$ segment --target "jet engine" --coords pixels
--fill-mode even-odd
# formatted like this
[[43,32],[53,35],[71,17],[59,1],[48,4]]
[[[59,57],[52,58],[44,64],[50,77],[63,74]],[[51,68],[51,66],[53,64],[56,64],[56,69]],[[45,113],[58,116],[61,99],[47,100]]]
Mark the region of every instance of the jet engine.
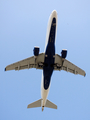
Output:
[[39,55],[39,51],[40,51],[39,47],[34,47],[33,51],[34,55],[34,56],[38,56]]
[[61,57],[65,59],[67,55],[67,50],[65,49],[64,48],[61,52]]

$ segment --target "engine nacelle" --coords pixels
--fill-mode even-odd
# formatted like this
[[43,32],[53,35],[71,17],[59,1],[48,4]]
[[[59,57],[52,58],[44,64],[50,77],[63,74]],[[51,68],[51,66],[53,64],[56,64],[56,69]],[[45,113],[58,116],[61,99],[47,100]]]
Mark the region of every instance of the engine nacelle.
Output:
[[66,58],[67,54],[67,50],[65,49],[63,49],[61,53],[61,57],[64,58]]
[[33,51],[34,55],[34,56],[38,56],[39,54],[39,49],[40,51],[39,47],[34,47]]

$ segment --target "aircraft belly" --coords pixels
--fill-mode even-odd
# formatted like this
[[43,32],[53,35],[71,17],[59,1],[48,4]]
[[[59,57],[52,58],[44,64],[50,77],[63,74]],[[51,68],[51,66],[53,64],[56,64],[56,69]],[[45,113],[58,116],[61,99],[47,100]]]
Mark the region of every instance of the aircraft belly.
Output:
[[55,57],[54,59],[55,53],[55,41],[56,27],[56,20],[55,16],[52,20],[51,24],[50,31],[48,39],[48,42],[45,53],[44,65],[43,69],[44,83],[44,89],[47,90],[50,84],[51,75],[52,75],[54,69],[53,64],[54,66]]

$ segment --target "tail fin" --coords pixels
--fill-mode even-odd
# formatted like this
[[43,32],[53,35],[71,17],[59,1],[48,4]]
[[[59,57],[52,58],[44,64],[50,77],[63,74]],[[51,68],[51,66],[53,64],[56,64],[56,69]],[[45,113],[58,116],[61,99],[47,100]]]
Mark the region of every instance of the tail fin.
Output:
[[57,105],[56,105],[48,100],[47,99],[45,107],[56,109],[57,109]]
[[32,108],[37,107],[41,107],[41,103],[42,99],[40,99],[28,105],[27,108]]

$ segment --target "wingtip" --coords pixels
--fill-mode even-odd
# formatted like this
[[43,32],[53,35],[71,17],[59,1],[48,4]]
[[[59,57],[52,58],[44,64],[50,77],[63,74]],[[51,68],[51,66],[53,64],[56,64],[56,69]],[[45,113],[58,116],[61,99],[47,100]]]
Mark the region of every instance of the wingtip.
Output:
[[6,68],[3,70],[6,71]]
[[85,78],[86,74],[86,72],[84,76]]

